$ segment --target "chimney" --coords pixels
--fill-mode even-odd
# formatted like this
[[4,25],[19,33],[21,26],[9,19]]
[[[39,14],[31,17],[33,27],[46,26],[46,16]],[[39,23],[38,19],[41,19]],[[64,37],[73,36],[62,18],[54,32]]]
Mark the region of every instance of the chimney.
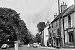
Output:
[[62,6],[61,4],[61,14],[67,7],[66,3],[63,2]]

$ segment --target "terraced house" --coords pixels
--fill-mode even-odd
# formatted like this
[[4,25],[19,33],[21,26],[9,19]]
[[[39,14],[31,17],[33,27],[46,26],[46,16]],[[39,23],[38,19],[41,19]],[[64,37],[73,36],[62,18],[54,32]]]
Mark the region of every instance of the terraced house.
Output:
[[57,47],[58,46],[65,46],[69,45],[70,46],[74,46],[75,42],[75,5],[71,5],[71,6],[67,8],[67,5],[63,3],[61,6],[61,13],[59,15],[55,15],[56,17],[55,18],[51,23],[51,28],[50,28],[52,36],[51,36],[53,40],[52,39],[53,43],[51,44],[54,44],[52,45]]

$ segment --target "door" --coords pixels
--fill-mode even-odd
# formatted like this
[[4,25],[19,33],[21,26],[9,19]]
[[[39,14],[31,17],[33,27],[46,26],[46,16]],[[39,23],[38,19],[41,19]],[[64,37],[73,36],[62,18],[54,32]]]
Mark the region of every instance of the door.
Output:
[[72,31],[70,32],[69,33],[69,42],[73,43],[74,41],[74,35],[73,37],[74,32]]

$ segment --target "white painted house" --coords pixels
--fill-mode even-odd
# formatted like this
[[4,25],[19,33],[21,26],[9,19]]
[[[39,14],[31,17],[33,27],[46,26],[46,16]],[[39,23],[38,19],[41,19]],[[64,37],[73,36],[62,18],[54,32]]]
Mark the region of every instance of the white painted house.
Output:
[[47,46],[47,42],[49,37],[49,33],[48,29],[49,27],[48,26],[43,30],[44,32],[44,45]]

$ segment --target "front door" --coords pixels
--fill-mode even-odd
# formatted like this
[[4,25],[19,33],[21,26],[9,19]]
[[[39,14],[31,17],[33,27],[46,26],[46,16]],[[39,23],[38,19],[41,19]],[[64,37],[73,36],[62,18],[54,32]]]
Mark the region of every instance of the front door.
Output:
[[74,32],[72,31],[70,32],[69,33],[69,42],[73,43],[74,41],[74,35],[73,37]]

